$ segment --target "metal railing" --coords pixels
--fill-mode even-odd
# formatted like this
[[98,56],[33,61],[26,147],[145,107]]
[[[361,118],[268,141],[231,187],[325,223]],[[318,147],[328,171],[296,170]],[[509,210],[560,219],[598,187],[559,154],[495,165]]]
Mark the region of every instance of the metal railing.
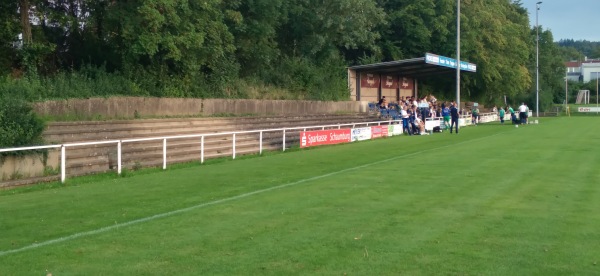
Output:
[[168,141],[179,139],[183,139],[196,138],[200,140],[200,154],[199,158],[201,163],[204,163],[205,151],[205,138],[219,136],[232,136],[232,159],[236,159],[236,136],[242,134],[259,134],[259,154],[263,153],[263,136],[265,133],[278,132],[282,132],[282,151],[286,151],[286,132],[302,130],[303,131],[319,129],[323,130],[328,129],[336,128],[340,129],[345,126],[350,126],[355,129],[358,126],[365,126],[389,124],[399,121],[397,120],[383,120],[377,121],[353,123],[334,124],[326,125],[285,128],[281,128],[241,131],[212,133],[204,134],[184,135],[129,139],[81,142],[75,143],[68,143],[57,145],[47,145],[11,148],[1,148],[0,153],[5,152],[12,152],[32,150],[56,149],[60,148],[60,179],[64,184],[67,174],[66,168],[67,152],[67,148],[114,144],[117,148],[117,172],[120,176],[123,168],[122,159],[122,148],[123,144],[152,141],[162,141],[162,168],[167,169],[167,147]]

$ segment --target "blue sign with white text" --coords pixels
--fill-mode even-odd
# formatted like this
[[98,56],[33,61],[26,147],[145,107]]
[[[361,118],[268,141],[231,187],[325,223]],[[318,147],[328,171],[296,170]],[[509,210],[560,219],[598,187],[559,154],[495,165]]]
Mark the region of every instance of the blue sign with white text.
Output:
[[[452,68],[456,68],[457,64],[456,59],[451,58],[437,55],[428,53],[426,53],[425,60],[426,63]],[[460,65],[461,70],[465,71],[476,72],[476,65],[474,64],[463,61],[462,62],[461,60]]]

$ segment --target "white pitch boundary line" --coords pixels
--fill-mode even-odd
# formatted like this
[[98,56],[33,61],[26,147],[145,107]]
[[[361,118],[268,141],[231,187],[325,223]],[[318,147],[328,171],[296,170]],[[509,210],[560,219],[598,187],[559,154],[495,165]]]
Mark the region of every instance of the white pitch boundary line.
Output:
[[158,219],[167,217],[205,207],[228,202],[275,190],[281,189],[300,184],[359,169],[398,159],[436,150],[484,139],[499,135],[502,133],[497,133],[492,135],[475,139],[424,150],[370,163],[329,173],[285,184],[238,195],[226,198],[204,203],[189,207],[147,217],[113,225],[104,227],[94,230],[76,233],[71,235],[30,245],[16,249],[0,251],[0,256],[8,255],[59,243],[83,237],[99,234],[120,228]]

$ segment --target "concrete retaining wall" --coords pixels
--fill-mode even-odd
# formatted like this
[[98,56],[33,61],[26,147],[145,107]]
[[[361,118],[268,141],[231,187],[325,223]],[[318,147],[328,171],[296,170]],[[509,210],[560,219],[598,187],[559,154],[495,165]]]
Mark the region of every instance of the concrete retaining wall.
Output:
[[145,117],[183,116],[209,116],[217,114],[254,115],[318,114],[335,113],[354,113],[367,112],[367,102],[347,101],[335,102],[313,101],[271,100],[229,99],[200,99],[166,98],[115,97],[114,97],[108,98],[74,99],[42,102],[34,104],[34,109],[39,115],[60,118],[66,118],[70,117],[96,119],[127,119]]
[[0,163],[1,163],[0,170],[0,188],[3,181],[24,178],[39,177],[44,176],[45,169],[58,170],[60,162],[60,152],[56,150],[49,150],[48,154],[46,159],[42,154],[33,154],[21,156],[6,156],[1,158]]

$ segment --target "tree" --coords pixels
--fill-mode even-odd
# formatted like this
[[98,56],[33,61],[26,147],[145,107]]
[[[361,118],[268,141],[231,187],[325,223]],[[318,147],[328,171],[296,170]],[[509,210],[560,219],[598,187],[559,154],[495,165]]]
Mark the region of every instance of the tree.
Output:
[[242,69],[240,72],[243,77],[248,76],[264,76],[273,69],[274,63],[280,59],[281,53],[277,41],[278,31],[287,18],[287,10],[288,6],[287,1],[279,0],[239,0],[235,1],[224,1],[225,15],[225,19],[229,29],[234,37],[236,50],[236,57]]
[[[224,22],[224,16],[217,0],[199,2],[190,0],[183,1],[169,0],[132,0],[134,1],[111,2],[107,8],[103,34],[105,40],[109,41],[109,45],[119,56],[123,71],[153,76],[157,86],[170,82],[182,85],[189,91],[188,84],[201,80],[210,80],[217,84],[223,82],[228,76],[237,75],[237,66],[230,66],[234,62],[232,56],[234,50],[233,37]],[[207,79],[203,76],[212,76]]]
[[485,1],[481,0],[473,0],[464,2],[464,8],[461,16],[462,26],[462,59],[478,64],[477,73],[473,76],[464,76],[464,84],[465,94],[470,95],[472,99],[478,99],[484,102],[491,103],[500,102],[504,95],[511,98],[523,93],[531,87],[531,79],[528,69],[528,59],[533,47],[530,38],[527,14],[519,2],[512,3],[502,0]]
[[[539,75],[540,79],[539,92],[539,103],[541,111],[548,109],[552,103],[561,103],[564,99],[564,88],[565,66],[562,59],[561,52],[557,44],[553,43],[553,34],[548,30],[540,30],[539,53]],[[535,27],[532,31],[532,36],[536,36]],[[532,100],[534,100],[536,96],[532,96]]]
[[376,50],[376,40],[381,36],[375,31],[376,27],[383,23],[385,15],[382,9],[376,6],[375,2],[368,0],[334,0],[330,1],[314,0],[293,0],[289,2],[288,19],[279,32],[279,44],[288,56],[305,56],[315,60],[326,59],[329,55],[360,48],[372,50]]
[[17,3],[16,1],[0,1],[0,74],[4,74],[10,72],[15,61],[16,50],[13,46],[13,43],[17,42],[17,36],[19,32],[19,20],[16,19],[19,16]]

